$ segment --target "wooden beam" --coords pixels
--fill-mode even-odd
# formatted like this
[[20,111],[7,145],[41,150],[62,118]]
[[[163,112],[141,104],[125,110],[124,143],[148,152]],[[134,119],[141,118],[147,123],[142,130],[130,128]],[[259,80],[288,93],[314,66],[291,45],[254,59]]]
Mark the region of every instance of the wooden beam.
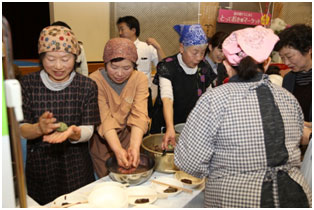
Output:
[[207,36],[208,37],[209,37],[213,36],[216,31],[216,25],[218,13],[219,6],[219,2],[201,2],[200,5],[200,23]]
[[282,14],[283,3],[279,2],[274,2],[274,8],[273,15],[272,19],[279,18],[281,18]]

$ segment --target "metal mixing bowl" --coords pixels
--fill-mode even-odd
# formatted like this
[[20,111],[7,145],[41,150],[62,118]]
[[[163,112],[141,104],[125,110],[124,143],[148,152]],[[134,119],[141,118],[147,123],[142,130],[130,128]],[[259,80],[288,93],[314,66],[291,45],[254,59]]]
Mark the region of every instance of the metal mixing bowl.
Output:
[[[143,152],[151,156],[154,156],[155,158],[156,165],[155,170],[159,172],[168,173],[175,173],[178,169],[174,164],[174,153],[172,152],[168,152],[164,153],[161,151],[157,151],[154,149],[156,145],[157,146],[161,148],[162,140],[164,134],[151,134],[153,135],[146,136],[143,140],[141,146],[144,151]],[[176,134],[176,141],[178,141],[179,134]]]
[[153,172],[155,166],[155,162],[154,158],[148,156],[148,155],[144,154],[140,154],[140,163],[138,168],[133,172],[129,174],[125,174],[120,172],[119,170],[120,166],[118,166],[115,156],[109,158],[106,162],[106,166],[109,171],[109,176],[112,180],[125,184],[134,185],[138,185],[148,180],[151,176]]
[[185,123],[179,123],[181,124],[176,124],[174,127],[176,133],[181,134],[182,131],[185,125]]

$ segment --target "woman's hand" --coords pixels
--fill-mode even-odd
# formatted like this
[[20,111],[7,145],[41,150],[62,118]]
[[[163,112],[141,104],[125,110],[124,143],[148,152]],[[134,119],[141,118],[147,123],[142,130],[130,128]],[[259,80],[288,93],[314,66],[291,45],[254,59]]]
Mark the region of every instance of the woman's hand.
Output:
[[224,60],[223,63],[225,67],[229,78],[230,78],[237,74],[234,68],[231,66],[227,60]]
[[137,148],[129,147],[127,151],[128,153],[128,160],[131,167],[137,168],[140,162],[140,152],[139,150],[141,149]]
[[172,146],[176,146],[176,138],[175,140],[176,134],[174,128],[169,128],[171,129],[167,129],[165,135],[163,137],[162,147],[163,151],[165,149],[170,149],[168,148],[169,142]]
[[310,128],[312,128],[312,122],[310,122],[304,121],[304,126]]
[[115,151],[115,155],[117,160],[118,165],[124,168],[129,169],[131,166],[128,160],[128,152],[124,149],[123,148],[119,149],[116,153]]
[[50,133],[59,127],[60,127],[59,123],[54,123],[56,122],[56,118],[53,117],[53,113],[46,111],[40,116],[38,124],[39,130],[41,131],[42,135],[48,134]]
[[310,127],[304,126],[303,133],[303,135],[302,135],[300,144],[303,145],[308,145],[308,144],[310,140],[310,136],[312,133],[312,128]]
[[55,131],[55,132],[49,135],[45,135],[43,136],[43,140],[44,142],[53,143],[61,143],[68,139],[71,139],[76,140],[80,139],[81,133],[81,128],[77,126],[73,125],[66,130],[67,131],[61,132]]

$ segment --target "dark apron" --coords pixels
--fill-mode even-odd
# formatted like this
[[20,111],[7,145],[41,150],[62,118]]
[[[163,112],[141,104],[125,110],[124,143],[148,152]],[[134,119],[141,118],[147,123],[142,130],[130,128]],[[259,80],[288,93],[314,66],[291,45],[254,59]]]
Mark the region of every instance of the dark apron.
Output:
[[[114,156],[114,153],[110,147],[107,141],[99,135],[97,131],[95,131],[90,141],[90,154],[92,158],[94,169],[96,173],[99,178],[103,177],[109,174],[109,172],[107,168],[106,167],[106,162],[109,157]],[[121,146],[125,149],[129,148],[131,132],[130,131],[127,127],[122,130],[118,131],[118,137],[120,140]]]

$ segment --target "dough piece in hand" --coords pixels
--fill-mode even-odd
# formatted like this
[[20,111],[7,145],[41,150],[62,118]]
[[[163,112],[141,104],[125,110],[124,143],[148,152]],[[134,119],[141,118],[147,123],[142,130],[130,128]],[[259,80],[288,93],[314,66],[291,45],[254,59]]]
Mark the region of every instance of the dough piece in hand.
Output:
[[63,122],[60,122],[60,127],[56,129],[56,131],[61,132],[63,132],[67,130],[68,128],[67,124]]

